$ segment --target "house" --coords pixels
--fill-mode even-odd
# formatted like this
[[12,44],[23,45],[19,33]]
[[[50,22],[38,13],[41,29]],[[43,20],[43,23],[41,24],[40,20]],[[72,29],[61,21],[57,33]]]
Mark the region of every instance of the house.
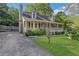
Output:
[[52,33],[59,32],[63,32],[63,28],[61,27],[63,27],[62,23],[59,23],[55,22],[53,17],[45,16],[38,15],[37,13],[33,11],[34,12],[27,13],[29,12],[23,12],[22,16],[23,24],[23,32],[24,32],[30,29],[33,30],[41,28],[47,30],[45,31],[50,31]]

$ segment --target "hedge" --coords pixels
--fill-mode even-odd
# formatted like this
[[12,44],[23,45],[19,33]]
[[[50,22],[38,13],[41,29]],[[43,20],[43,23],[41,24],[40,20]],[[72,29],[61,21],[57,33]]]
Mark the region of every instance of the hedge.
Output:
[[46,30],[42,29],[37,29],[35,30],[27,30],[25,33],[26,36],[37,36],[42,35],[46,35]]

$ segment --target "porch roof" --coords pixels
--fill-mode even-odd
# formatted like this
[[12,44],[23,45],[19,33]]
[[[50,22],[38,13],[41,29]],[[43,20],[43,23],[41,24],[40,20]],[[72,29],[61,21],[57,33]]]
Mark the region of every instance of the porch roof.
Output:
[[58,24],[62,24],[64,23],[53,22],[53,21],[41,20],[29,18],[24,17],[24,19],[28,19],[24,21],[28,21],[29,23],[29,21],[38,22],[47,23]]

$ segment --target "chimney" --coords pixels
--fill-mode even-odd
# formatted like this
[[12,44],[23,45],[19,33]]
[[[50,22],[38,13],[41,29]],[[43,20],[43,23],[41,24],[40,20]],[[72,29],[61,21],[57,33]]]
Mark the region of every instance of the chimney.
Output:
[[33,16],[34,12],[32,11],[31,17],[33,18]]
[[54,21],[54,17],[52,16],[50,16],[50,21]]
[[32,18],[36,19],[37,15],[38,14],[34,11],[32,11],[32,16],[31,14]]
[[50,21],[56,22],[55,21],[55,15],[52,14],[51,18],[50,16]]

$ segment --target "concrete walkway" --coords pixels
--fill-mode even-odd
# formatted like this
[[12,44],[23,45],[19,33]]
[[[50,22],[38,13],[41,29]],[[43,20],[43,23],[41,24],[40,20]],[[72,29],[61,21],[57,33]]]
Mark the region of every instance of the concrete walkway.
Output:
[[0,32],[0,56],[50,56],[50,54],[46,51],[33,42],[30,38],[28,38],[17,32]]

